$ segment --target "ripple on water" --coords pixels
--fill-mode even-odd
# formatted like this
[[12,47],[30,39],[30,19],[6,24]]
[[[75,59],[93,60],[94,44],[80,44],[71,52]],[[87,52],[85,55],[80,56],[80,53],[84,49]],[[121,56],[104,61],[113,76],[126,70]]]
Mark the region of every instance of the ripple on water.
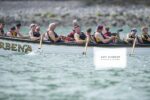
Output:
[[83,56],[82,54],[78,54],[75,52],[71,54],[66,52],[64,53],[55,53],[33,52],[36,54],[31,54],[27,55],[21,54],[22,55],[17,54],[6,56],[0,56],[0,77],[1,75],[0,82],[0,98],[4,99],[25,100],[29,100],[34,99],[39,100],[43,99],[48,100],[52,99],[53,100],[68,100],[108,100],[126,100],[130,99],[135,100],[149,100],[150,86],[148,83],[150,82],[150,55],[137,55],[131,56],[133,57],[128,56],[128,64],[127,68],[123,69],[117,69],[98,71],[94,70],[93,60],[92,55]]

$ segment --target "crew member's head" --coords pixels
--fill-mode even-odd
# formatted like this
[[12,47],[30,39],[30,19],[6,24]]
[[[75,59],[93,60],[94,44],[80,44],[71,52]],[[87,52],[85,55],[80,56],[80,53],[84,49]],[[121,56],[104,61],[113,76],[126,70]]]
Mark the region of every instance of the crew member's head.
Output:
[[111,28],[107,27],[105,29],[108,33],[110,29]]
[[102,32],[104,27],[101,25],[98,26],[96,31],[98,32]]
[[15,32],[16,30],[15,26],[14,26],[10,28],[10,32]]
[[16,26],[19,30],[21,26],[21,23],[17,23],[19,24],[16,24]]
[[74,27],[74,31],[79,34],[81,33],[81,29],[79,25],[75,25]]
[[132,29],[131,30],[131,35],[135,36],[137,32],[137,30],[138,29],[134,28]]
[[54,31],[57,25],[57,23],[50,23],[49,26],[49,30],[50,30]]
[[148,34],[148,27],[142,27],[142,29],[141,27],[142,33]]
[[36,27],[36,24],[31,24],[30,27],[31,30],[34,31],[35,31]]
[[38,32],[40,31],[40,26],[36,26],[35,31]]

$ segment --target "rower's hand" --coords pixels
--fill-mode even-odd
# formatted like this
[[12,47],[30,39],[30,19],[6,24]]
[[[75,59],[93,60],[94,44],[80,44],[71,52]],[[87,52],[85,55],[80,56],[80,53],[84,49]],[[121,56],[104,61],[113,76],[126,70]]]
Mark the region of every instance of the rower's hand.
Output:
[[130,39],[133,41],[136,39],[132,38]]
[[111,36],[110,39],[113,40],[117,37],[115,36]]

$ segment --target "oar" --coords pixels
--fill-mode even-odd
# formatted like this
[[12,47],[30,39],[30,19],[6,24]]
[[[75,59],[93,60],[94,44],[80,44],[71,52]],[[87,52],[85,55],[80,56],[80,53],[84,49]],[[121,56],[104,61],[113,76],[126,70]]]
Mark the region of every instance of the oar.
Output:
[[130,55],[133,55],[134,54],[135,44],[136,46],[137,37],[135,37],[132,48],[132,51]]
[[41,49],[42,47],[43,38],[43,34],[42,33],[40,40],[39,48],[37,49]]
[[86,55],[88,45],[89,39],[88,37],[85,45],[85,47],[84,52],[81,54]]

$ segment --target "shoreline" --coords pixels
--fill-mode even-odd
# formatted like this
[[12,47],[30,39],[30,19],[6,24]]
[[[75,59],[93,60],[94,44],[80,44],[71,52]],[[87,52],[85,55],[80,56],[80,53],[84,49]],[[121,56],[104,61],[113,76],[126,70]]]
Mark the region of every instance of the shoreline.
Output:
[[81,2],[77,1],[12,1],[14,2],[8,1],[1,1],[0,17],[0,21],[4,21],[6,25],[12,25],[17,22],[20,22],[24,25],[29,25],[29,24],[34,22],[43,26],[47,26],[50,22],[57,22],[62,26],[68,26],[72,25],[72,19],[77,18],[79,22],[82,26],[91,26],[99,24],[103,24],[109,26],[115,26],[117,27],[127,25],[131,27],[137,27],[145,25],[150,26],[150,17],[149,15],[150,11],[150,7],[147,7],[143,5],[134,6],[136,5],[124,6],[120,6],[112,5],[108,7],[108,5],[97,5],[87,6]]

